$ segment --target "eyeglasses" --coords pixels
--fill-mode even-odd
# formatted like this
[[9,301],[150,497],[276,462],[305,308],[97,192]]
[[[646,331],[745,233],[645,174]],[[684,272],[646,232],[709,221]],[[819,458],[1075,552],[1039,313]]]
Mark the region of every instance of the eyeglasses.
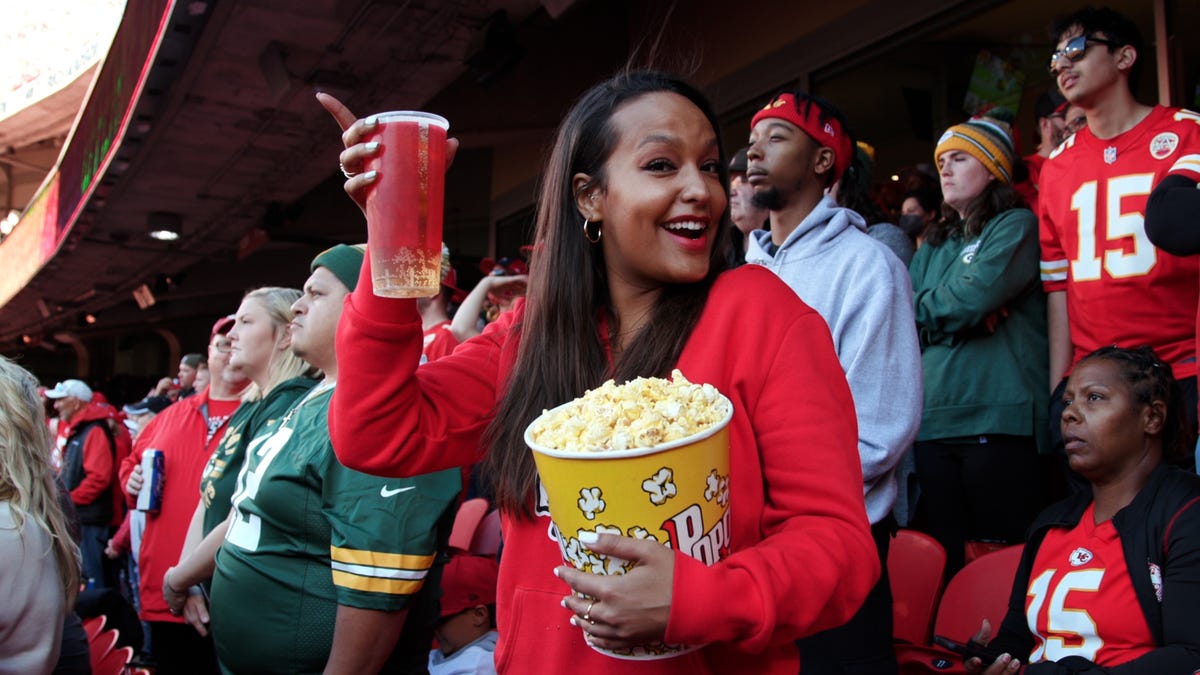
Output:
[[1087,119],[1085,115],[1080,115],[1070,120],[1067,120],[1064,126],[1065,131],[1068,135],[1076,133],[1081,129],[1087,126]]
[[1080,35],[1068,41],[1064,48],[1053,52],[1050,58],[1049,71],[1053,76],[1058,74],[1058,62],[1064,57],[1071,62],[1077,62],[1083,59],[1088,48],[1094,44],[1102,44],[1110,47],[1119,46],[1115,41],[1084,35]]

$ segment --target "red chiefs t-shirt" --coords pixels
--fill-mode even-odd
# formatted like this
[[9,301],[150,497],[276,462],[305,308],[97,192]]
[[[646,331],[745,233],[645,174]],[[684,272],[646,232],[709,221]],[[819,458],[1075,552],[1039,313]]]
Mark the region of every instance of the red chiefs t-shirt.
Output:
[[1115,666],[1141,656],[1154,648],[1154,642],[1131,582],[1130,573],[1150,575],[1161,586],[1161,571],[1148,568],[1128,570],[1119,537],[1111,521],[1095,524],[1093,506],[1089,506],[1074,529],[1053,528],[1048,532],[1035,558],[1026,599],[1026,617],[1034,639],[1034,649],[1027,662],[1057,661],[1069,656],[1082,656],[1102,666]]
[[1067,139],[1043,165],[1039,179],[1039,204],[1042,283],[1046,292],[1066,291],[1074,363],[1099,347],[1115,344],[1128,347],[1149,343],[1172,368],[1177,379],[1195,375],[1197,301],[1200,297],[1200,258],[1177,258],[1154,247],[1144,233],[1144,212],[1149,193],[1168,173],[1183,174],[1200,181],[1200,115],[1187,110],[1157,106],[1134,128],[1112,139],[1098,139],[1086,127]]

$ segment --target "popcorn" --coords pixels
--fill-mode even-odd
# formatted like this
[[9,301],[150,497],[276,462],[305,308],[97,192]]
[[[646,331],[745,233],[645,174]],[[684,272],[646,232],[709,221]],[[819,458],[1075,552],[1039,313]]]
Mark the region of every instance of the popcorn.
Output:
[[531,425],[530,436],[535,443],[551,449],[579,452],[600,452],[653,447],[695,435],[721,422],[729,412],[730,403],[712,385],[690,383],[677,368],[672,371],[670,380],[659,378],[637,378],[619,386],[612,379],[553,412],[546,411]]

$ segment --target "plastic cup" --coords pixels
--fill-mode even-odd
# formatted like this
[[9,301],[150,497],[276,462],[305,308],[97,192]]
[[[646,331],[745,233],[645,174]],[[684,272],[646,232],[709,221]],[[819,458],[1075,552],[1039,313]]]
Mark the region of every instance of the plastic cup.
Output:
[[[604,575],[623,574],[633,567],[631,562],[594,553],[579,541],[579,532],[608,533],[637,538],[650,538],[711,565],[728,555],[730,543],[729,498],[729,422],[732,416],[732,404],[724,420],[696,435],[654,447],[602,452],[574,452],[546,448],[534,442],[527,427],[524,441],[532,449],[564,562],[581,571]],[[620,652],[593,647],[598,652],[620,659],[647,660],[668,658],[699,649],[699,645],[671,645],[659,642]]]
[[369,139],[382,143],[378,153],[367,164],[367,170],[378,170],[379,177],[366,198],[369,250],[371,258],[373,291],[377,296],[414,298],[429,297],[438,293],[440,287],[448,120],[433,114],[414,111],[396,111],[377,114],[378,126]]

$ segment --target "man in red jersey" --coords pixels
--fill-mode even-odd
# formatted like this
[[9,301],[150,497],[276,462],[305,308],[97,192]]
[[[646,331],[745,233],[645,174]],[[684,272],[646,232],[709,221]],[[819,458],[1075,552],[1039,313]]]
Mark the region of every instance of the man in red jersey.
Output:
[[[1060,449],[1061,384],[1075,362],[1098,347],[1115,344],[1127,347],[1149,344],[1171,367],[1196,413],[1196,317],[1200,260],[1175,257],[1155,248],[1145,235],[1144,216],[1148,195],[1182,157],[1200,152],[1200,116],[1187,110],[1141,104],[1134,98],[1130,83],[1138,71],[1141,39],[1133,22],[1110,9],[1086,9],[1059,20],[1053,31],[1059,38],[1049,65],[1066,100],[1086,113],[1087,125],[1071,136],[1048,158],[1040,178],[1041,277],[1048,296],[1050,387],[1058,389],[1051,400],[1051,430]],[[1193,178],[1200,177],[1195,166],[1190,171]]]
[[163,579],[168,568],[178,557],[200,494],[197,488],[206,462],[223,438],[228,421],[241,403],[240,394],[249,382],[243,373],[228,367],[231,346],[227,334],[234,326],[233,316],[226,316],[217,320],[211,330],[207,358],[212,377],[209,387],[166,408],[141,430],[132,453],[121,466],[120,477],[126,491],[130,508],[135,507],[138,493],[145,487],[141,467],[142,456],[146,450],[157,449],[163,453],[163,483],[161,505],[157,512],[146,513],[144,530],[138,555],[140,618],[148,624],[151,650],[158,675],[176,673],[214,673],[218,671],[211,638],[199,634],[180,617],[171,613],[162,595]]

